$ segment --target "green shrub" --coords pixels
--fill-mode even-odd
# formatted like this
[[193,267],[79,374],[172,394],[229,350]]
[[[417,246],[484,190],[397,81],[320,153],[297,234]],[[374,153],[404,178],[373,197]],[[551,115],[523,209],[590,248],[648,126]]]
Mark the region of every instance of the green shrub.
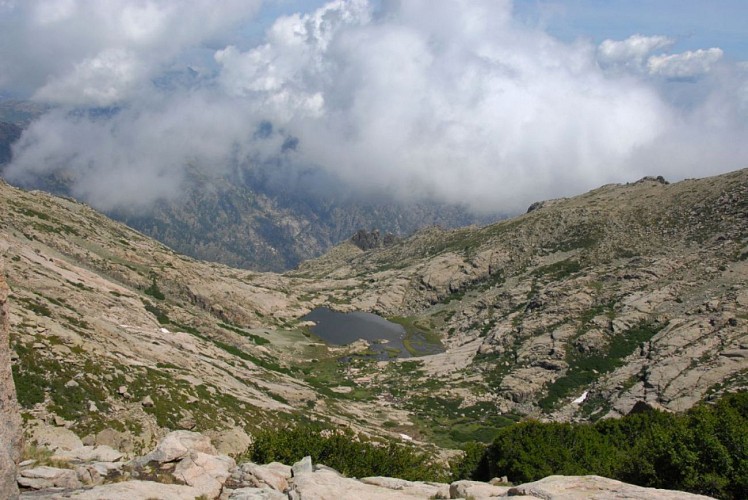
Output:
[[725,396],[715,404],[702,404],[683,414],[670,414],[654,410],[630,415],[619,419],[605,419],[593,424],[571,424],[527,422],[501,429],[498,436],[486,451],[476,467],[469,475],[483,481],[504,473],[514,482],[534,481],[552,474],[596,474],[643,486],[681,490],[727,499],[748,498],[748,393],[743,392]]
[[412,447],[392,440],[372,439],[347,429],[327,428],[318,424],[300,424],[294,427],[263,430],[256,434],[248,458],[257,463],[268,463],[274,461],[291,464],[307,456],[311,456],[313,463],[320,463],[333,468],[349,477],[383,476],[397,477],[409,480],[444,480],[447,476],[446,468],[435,463],[433,457]]
[[472,480],[489,475],[488,468],[488,464],[485,445],[477,442],[468,442],[463,447],[464,455],[450,461],[451,480]]
[[166,313],[158,307],[143,299],[144,308],[149,312],[155,316],[159,324],[163,325],[170,324],[171,321]]
[[156,278],[152,276],[152,281],[150,286],[144,290],[144,293],[158,300],[164,300],[165,296],[159,288],[156,282]]
[[533,481],[553,474],[572,475],[581,475],[596,474],[608,477],[614,475],[616,463],[620,461],[619,453],[590,425],[579,425],[564,423],[543,423],[531,421],[522,423],[503,429],[492,445],[487,449],[489,478],[500,475],[507,475],[513,482],[522,482]]
[[270,343],[270,341],[263,337],[247,332],[241,328],[225,323],[219,321],[218,325],[223,328],[234,332],[238,334],[251,340],[256,345],[265,345]]
[[610,372],[624,363],[624,358],[630,355],[641,345],[649,340],[667,325],[664,324],[644,322],[627,331],[612,336],[606,348],[600,352],[580,353],[571,349],[566,356],[569,367],[565,375],[548,385],[546,396],[538,402],[539,406],[546,411],[552,410],[559,401],[579,389],[590,385],[603,374]]

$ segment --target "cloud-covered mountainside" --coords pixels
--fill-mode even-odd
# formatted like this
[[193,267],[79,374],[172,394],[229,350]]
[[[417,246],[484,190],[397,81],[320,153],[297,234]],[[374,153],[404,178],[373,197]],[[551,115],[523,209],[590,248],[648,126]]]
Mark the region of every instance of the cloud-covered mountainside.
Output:
[[4,173],[11,181],[30,184],[41,175],[65,170],[74,195],[102,209],[147,209],[157,199],[178,197],[189,168],[196,167],[220,176],[237,168],[269,170],[283,182],[305,186],[325,177],[364,193],[386,193],[402,198],[468,204],[476,212],[520,211],[532,201],[580,192],[606,182],[632,180],[653,172],[675,179],[728,171],[747,164],[748,87],[746,67],[715,46],[680,52],[676,38],[652,33],[594,43],[588,40],[562,41],[538,25],[520,21],[510,0],[460,2],[333,0],[314,11],[278,17],[261,36],[256,33],[261,1],[145,1],[0,1],[0,46],[13,49],[0,51],[0,91],[51,104],[55,107],[31,124],[14,147],[14,159]]

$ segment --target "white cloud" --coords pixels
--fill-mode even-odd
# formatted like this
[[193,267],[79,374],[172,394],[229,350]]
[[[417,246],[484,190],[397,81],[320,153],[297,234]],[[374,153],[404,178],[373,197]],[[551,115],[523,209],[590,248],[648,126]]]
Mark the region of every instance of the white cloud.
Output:
[[603,66],[610,67],[624,68],[630,70],[637,70],[642,68],[645,61],[650,54],[656,50],[667,48],[674,44],[674,40],[664,36],[644,36],[639,34],[635,34],[624,40],[616,41],[618,40],[606,39],[600,44],[597,50],[597,56],[599,61]]
[[26,181],[51,171],[63,170],[73,178],[73,193],[97,207],[105,209],[118,208],[140,209],[149,206],[153,201],[178,195],[186,170],[192,166],[214,169],[217,173],[228,169],[240,159],[252,158],[262,162],[267,156],[266,150],[280,151],[283,137],[273,136],[258,143],[252,138],[260,122],[237,111],[242,103],[229,99],[219,99],[203,90],[146,97],[137,104],[110,114],[84,113],[71,113],[62,109],[54,110],[32,124],[15,146],[15,161],[6,168],[5,175],[12,179]]
[[38,100],[60,104],[70,104],[75,105],[83,103],[92,106],[107,106],[119,102],[128,96],[133,86],[142,81],[146,69],[133,53],[120,49],[102,51],[94,57],[78,62],[72,70],[62,77],[51,81],[35,92],[34,98]]
[[299,151],[305,160],[330,171],[362,189],[380,189],[406,196],[429,196],[453,202],[466,202],[478,209],[513,209],[534,197],[546,197],[577,189],[581,179],[586,188],[608,180],[628,153],[657,137],[669,114],[654,92],[643,84],[606,79],[596,66],[590,47],[562,44],[541,32],[525,29],[511,23],[511,4],[484,1],[467,4],[422,2],[393,3],[381,22],[373,21],[364,2],[333,2],[312,15],[282,18],[272,27],[266,44],[243,53],[231,48],[216,55],[222,66],[221,81],[231,94],[246,97],[271,120],[301,138]]
[[234,27],[252,17],[262,0],[28,0],[10,6],[0,19],[0,48],[0,67],[5,75],[3,85],[19,90],[37,89],[36,98],[55,103],[84,105],[111,105],[132,97],[131,91],[141,82],[146,82],[168,65],[187,47],[197,45]]
[[216,52],[215,58],[222,68],[219,81],[228,95],[245,97],[253,101],[258,112],[271,113],[286,120],[298,114],[319,116],[324,105],[323,88],[326,80],[335,77],[334,61],[327,56],[329,45],[343,30],[367,24],[371,18],[371,8],[365,0],[342,1],[336,0],[325,5],[311,14],[282,17],[272,25],[267,34],[267,43],[244,53],[231,46]]
[[[748,155],[743,138],[748,131],[747,72],[722,62],[710,51],[670,56],[652,55],[675,43],[667,37],[635,35],[623,41],[565,43],[537,29],[514,22],[510,1],[383,1],[379,12],[364,0],[335,0],[310,13],[281,17],[268,29],[264,43],[246,46],[240,38],[218,43],[221,30],[247,13],[245,1],[111,1],[129,16],[103,16],[101,2],[71,0],[76,9],[45,12],[45,28],[29,13],[0,36],[0,41],[39,35],[45,43],[68,47],[57,61],[46,57],[39,45],[21,45],[15,60],[29,59],[11,78],[33,87],[38,97],[78,106],[120,104],[118,111],[103,115],[82,114],[59,108],[32,125],[16,146],[14,163],[5,170],[12,179],[30,178],[62,167],[74,172],[76,194],[103,208],[145,205],[162,196],[176,196],[188,165],[221,170],[234,166],[278,165],[277,176],[293,176],[295,172],[321,171],[367,193],[386,191],[408,199],[423,198],[466,203],[478,211],[521,211],[532,201],[577,193],[607,182],[628,181],[653,173],[673,179],[710,174],[745,166]],[[156,85],[152,81],[179,69],[179,56],[211,43],[215,69],[200,72],[196,85]],[[694,74],[699,67],[710,70],[696,85],[669,81],[673,75]],[[679,107],[669,94],[674,85],[689,86],[688,107]],[[0,44],[0,65],[9,61]]]
[[689,78],[699,76],[708,73],[716,63],[722,59],[723,55],[723,51],[718,48],[712,48],[708,49],[701,49],[694,51],[687,51],[679,54],[652,56],[647,60],[647,67],[650,73],[654,75],[658,75],[670,78]]

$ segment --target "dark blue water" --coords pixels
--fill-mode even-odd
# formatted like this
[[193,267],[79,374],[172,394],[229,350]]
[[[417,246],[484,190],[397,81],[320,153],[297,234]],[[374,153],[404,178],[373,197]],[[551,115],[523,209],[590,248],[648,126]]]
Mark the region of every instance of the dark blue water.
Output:
[[[337,312],[327,308],[317,308],[300,319],[307,321],[313,321],[316,325],[310,328],[313,333],[326,342],[335,345],[346,345],[360,339],[364,339],[372,343],[371,348],[379,359],[401,358],[412,357],[403,344],[407,332],[404,327],[374,314],[359,311],[346,313]],[[442,351],[441,347],[436,345],[427,343],[421,332],[412,332],[409,339],[412,347],[419,355],[433,354]]]

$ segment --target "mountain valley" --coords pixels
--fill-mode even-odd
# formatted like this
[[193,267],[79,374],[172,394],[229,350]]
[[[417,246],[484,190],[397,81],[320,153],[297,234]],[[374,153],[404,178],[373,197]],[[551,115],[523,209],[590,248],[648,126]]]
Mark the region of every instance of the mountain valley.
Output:
[[[72,432],[89,444],[107,444],[127,453],[141,454],[173,429],[195,430],[209,435],[222,453],[241,454],[249,444],[249,435],[266,428],[314,420],[374,436],[386,436],[449,456],[468,441],[490,442],[500,428],[528,418],[552,421],[591,421],[628,414],[637,405],[679,412],[723,394],[748,389],[748,169],[714,177],[669,184],[659,177],[622,185],[607,185],[580,196],[537,203],[523,216],[490,225],[450,230],[427,228],[403,240],[365,251],[348,241],[284,274],[253,272],[187,258],[74,200],[0,184],[3,217],[0,229],[0,251],[9,288],[13,369],[28,442],[39,445]],[[303,316],[320,306],[340,311],[368,311],[405,327],[404,347],[417,356],[416,337],[445,351],[431,356],[401,357],[389,349],[391,360],[372,356],[371,344],[360,340],[346,346],[327,345],[313,335]]]

